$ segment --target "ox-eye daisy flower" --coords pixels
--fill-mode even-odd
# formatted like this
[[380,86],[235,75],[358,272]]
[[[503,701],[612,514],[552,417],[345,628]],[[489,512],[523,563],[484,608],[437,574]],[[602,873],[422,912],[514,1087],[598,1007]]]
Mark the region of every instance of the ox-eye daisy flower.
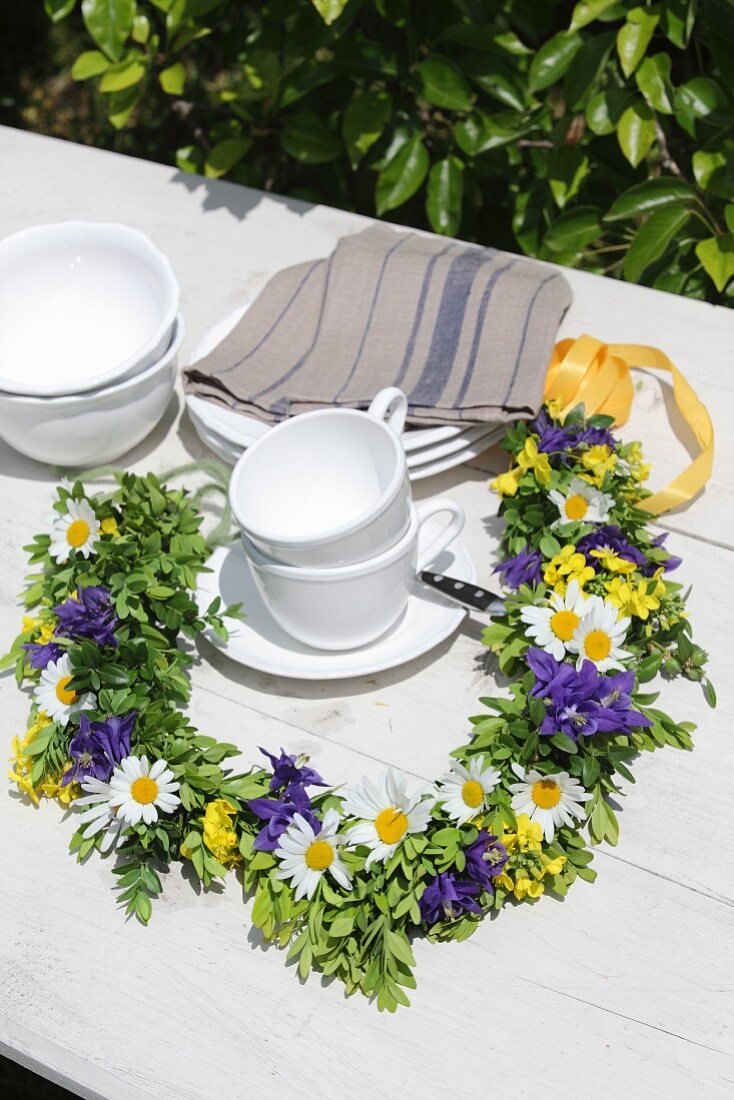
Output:
[[346,793],[343,803],[344,812],[361,819],[362,823],[352,827],[347,834],[348,843],[355,845],[364,845],[370,849],[366,862],[367,869],[375,861],[388,859],[407,835],[425,831],[431,816],[434,803],[432,798],[426,801],[423,790],[411,795],[407,794],[407,776],[390,770],[382,773],[376,785],[366,778]]
[[82,710],[93,709],[96,705],[95,697],[91,694],[80,695],[68,686],[73,677],[73,671],[69,655],[65,653],[58,660],[49,662],[41,672],[40,680],[35,690],[34,700],[40,709],[52,720],[65,727],[68,723],[71,716]]
[[528,636],[535,640],[536,644],[550,654],[558,661],[562,661],[590,602],[581,590],[577,579],[573,579],[569,583],[564,596],[557,593],[551,594],[549,606],[542,607],[529,605],[522,608],[521,619],[530,626],[527,632]]
[[51,555],[57,562],[66,561],[75,550],[86,558],[94,553],[100,532],[98,520],[89,502],[83,498],[78,501],[68,498],[66,514],[56,515],[53,521],[51,531],[51,543],[49,549]]
[[438,779],[437,796],[447,814],[459,825],[463,825],[486,809],[487,805],[487,796],[495,788],[501,777],[501,773],[489,767],[485,767],[485,757],[473,757],[467,767],[458,762],[452,762],[450,772]]
[[295,901],[305,898],[311,899],[322,877],[327,871],[339,885],[347,890],[351,884],[351,877],[339,854],[342,838],[338,834],[341,817],[336,809],[328,809],[324,815],[320,830],[316,831],[300,813],[295,813],[292,822],[280,837],[279,845],[275,850],[275,856],[280,859],[282,866],[276,873],[276,878],[290,881],[295,890]]
[[551,842],[557,828],[563,825],[573,825],[573,818],[584,819],[583,807],[589,796],[582,786],[565,771],[544,775],[533,769],[526,773],[524,767],[512,763],[511,768],[521,781],[508,786],[513,793],[511,805],[518,819],[524,814],[533,822],[537,822],[541,826],[547,843]]
[[566,491],[552,490],[549,494],[550,499],[558,509],[560,517],[556,524],[575,522],[604,523],[608,518],[613,501],[612,497],[598,490],[579,477],[573,477]]
[[104,830],[104,834],[100,847],[101,852],[106,852],[116,846],[125,823],[117,814],[119,806],[112,794],[109,783],[90,776],[82,781],[81,786],[87,794],[74,800],[75,809],[85,807],[80,818],[80,825],[85,826],[81,837],[86,840]]
[[576,668],[580,670],[585,660],[593,661],[598,672],[624,668],[622,661],[632,655],[621,647],[631,620],[627,617],[619,618],[617,609],[611,602],[602,600],[599,596],[591,596],[587,602],[587,609],[580,621],[567,647],[569,651],[578,655]]
[[180,803],[180,799],[175,793],[179,786],[165,760],[157,760],[151,766],[146,756],[138,757],[131,754],[115,767],[110,780],[110,801],[117,805],[117,817],[132,825],[142,821],[150,825],[158,819],[159,811],[166,814],[172,813]]

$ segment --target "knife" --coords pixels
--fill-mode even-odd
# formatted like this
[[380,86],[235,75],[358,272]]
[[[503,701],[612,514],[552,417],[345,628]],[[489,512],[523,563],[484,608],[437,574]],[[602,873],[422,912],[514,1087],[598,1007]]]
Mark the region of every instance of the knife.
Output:
[[486,613],[491,616],[503,615],[506,609],[504,601],[497,594],[482,588],[475,584],[428,570],[418,573],[420,581],[443,595],[469,609]]

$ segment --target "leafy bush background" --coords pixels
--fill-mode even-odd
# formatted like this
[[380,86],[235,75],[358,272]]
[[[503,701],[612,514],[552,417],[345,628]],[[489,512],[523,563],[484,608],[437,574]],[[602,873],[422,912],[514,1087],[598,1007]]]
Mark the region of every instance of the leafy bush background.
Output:
[[[195,171],[391,219],[723,304],[734,302],[734,0],[584,0],[575,4],[554,0],[308,0],[82,0],[45,0],[45,10],[61,35],[52,58],[77,81],[80,110],[66,120],[72,136],[177,164],[184,171]],[[38,109],[29,124],[44,128]]]

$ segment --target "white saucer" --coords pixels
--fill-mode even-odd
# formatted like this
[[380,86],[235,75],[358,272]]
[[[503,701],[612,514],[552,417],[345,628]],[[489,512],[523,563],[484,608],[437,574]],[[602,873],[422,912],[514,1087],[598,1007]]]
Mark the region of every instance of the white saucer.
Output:
[[[293,639],[272,620],[254,585],[240,540],[233,545],[216,549],[206,564],[213,572],[200,574],[196,598],[202,613],[218,595],[224,607],[241,601],[246,617],[244,621],[228,620],[229,638],[223,642],[210,630],[205,631],[206,639],[234,661],[265,673],[302,680],[333,680],[368,675],[403,664],[429,651],[453,633],[466,615],[466,610],[442,597],[416,580],[414,593],[401,620],[388,632],[371,645],[339,653],[315,650]],[[458,539],[448,549],[443,551],[432,564],[433,568],[472,582],[476,582],[476,571],[464,544]],[[436,529],[426,523],[426,538]]]

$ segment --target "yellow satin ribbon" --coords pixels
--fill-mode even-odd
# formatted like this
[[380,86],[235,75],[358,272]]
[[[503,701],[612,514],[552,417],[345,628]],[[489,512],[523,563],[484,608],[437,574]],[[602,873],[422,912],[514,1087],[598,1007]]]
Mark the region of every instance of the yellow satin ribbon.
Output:
[[561,399],[565,412],[582,402],[587,415],[601,413],[612,416],[617,426],[623,424],[629,416],[633,398],[633,388],[630,370],[634,367],[665,371],[672,376],[674,400],[681,415],[690,428],[700,448],[700,452],[687,468],[665,487],[639,503],[638,508],[658,515],[688,503],[705,485],[711,474],[714,450],[714,430],[708,411],[679,370],[663,352],[651,346],[624,344],[605,344],[587,334],[575,339],[566,339],[557,343],[548,369],[544,400]]

